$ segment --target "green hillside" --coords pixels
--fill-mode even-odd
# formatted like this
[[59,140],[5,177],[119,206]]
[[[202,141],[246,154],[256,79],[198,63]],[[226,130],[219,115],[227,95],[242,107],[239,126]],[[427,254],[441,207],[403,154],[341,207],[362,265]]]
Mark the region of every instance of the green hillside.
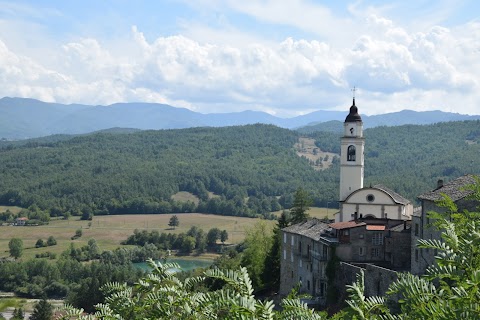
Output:
[[[97,133],[89,135],[49,140],[32,140],[21,145],[4,143],[0,151],[0,205],[15,205],[23,207],[34,205],[57,216],[67,211],[74,215],[89,212],[103,214],[188,212],[194,211],[230,215],[255,216],[259,214],[270,218],[270,212],[288,206],[296,189],[302,187],[311,193],[317,206],[337,200],[339,171],[338,158],[328,170],[315,171],[306,159],[297,156],[293,148],[299,137],[299,133],[269,125],[248,125],[233,127],[131,132],[127,133]],[[448,180],[466,173],[478,174],[480,166],[480,121],[465,121],[422,126],[379,127],[365,130],[366,144],[365,177],[366,185],[381,183],[413,200],[420,193],[432,189],[439,177]],[[339,152],[339,134],[330,132],[310,133],[322,151]],[[200,199],[200,203],[173,201],[171,197],[179,191],[194,193]]]

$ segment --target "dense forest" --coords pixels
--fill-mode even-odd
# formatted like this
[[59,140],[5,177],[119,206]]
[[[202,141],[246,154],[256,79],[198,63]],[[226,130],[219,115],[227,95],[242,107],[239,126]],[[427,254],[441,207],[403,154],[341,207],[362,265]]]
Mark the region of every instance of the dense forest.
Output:
[[[0,147],[0,204],[40,208],[54,216],[66,213],[80,215],[84,213],[103,214],[188,212],[195,211],[231,215],[258,216],[271,217],[271,212],[291,205],[294,191],[300,187],[311,193],[316,205],[324,205],[337,199],[338,189],[339,165],[337,160],[328,170],[316,171],[305,158],[297,156],[293,147],[301,133],[273,126],[259,124],[233,127],[129,132],[118,131],[71,137],[61,136],[18,142],[1,142]],[[365,156],[365,185],[381,183],[414,201],[418,194],[432,189],[439,177],[448,180],[464,174],[480,172],[480,121],[463,121],[420,126],[379,127],[365,130],[366,145]],[[315,132],[307,134],[316,140],[316,144],[321,150],[338,153],[340,145],[339,134],[332,132]],[[199,203],[173,201],[171,196],[180,191],[189,191],[199,198]]]

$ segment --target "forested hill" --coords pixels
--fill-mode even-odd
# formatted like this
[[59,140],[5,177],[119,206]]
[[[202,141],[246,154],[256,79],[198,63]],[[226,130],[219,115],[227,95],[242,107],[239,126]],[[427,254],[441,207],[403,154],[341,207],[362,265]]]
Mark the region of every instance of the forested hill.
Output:
[[[412,201],[416,201],[417,195],[435,188],[438,179],[443,179],[447,181],[468,173],[480,175],[480,120],[466,121],[442,123],[430,125],[408,125],[393,127],[380,127],[364,130],[365,144],[365,186],[380,184],[387,186],[403,195]],[[328,132],[315,132],[308,135],[317,140],[316,145],[336,153],[340,152],[339,138],[341,134]]]
[[[311,192],[318,206],[338,199],[339,166],[337,157],[329,169],[321,171],[314,170],[306,159],[298,156],[293,148],[299,137],[299,133],[269,125],[249,125],[235,127],[129,132],[116,131],[69,138],[61,136],[51,140],[45,139],[31,140],[24,144],[6,143],[0,150],[0,205],[37,206],[54,214],[92,212],[96,214],[153,213],[198,211],[231,215],[265,215],[291,202],[293,192],[300,186]],[[439,177],[448,180],[467,173],[480,174],[480,121],[464,121],[421,126],[380,127],[366,130],[365,185],[382,183],[412,200],[419,194],[432,189]],[[339,153],[339,133],[317,132],[311,134],[321,150]],[[170,197],[179,191],[188,191],[198,196],[200,204],[175,202]]]
[[[297,133],[270,125],[248,125],[237,127],[211,128],[197,128],[178,130],[147,131],[125,134],[98,133],[49,143],[44,140],[32,140],[26,144],[18,146],[14,143],[0,150],[0,203],[27,207],[33,204],[58,214],[67,210],[76,215],[81,210],[91,210],[97,214],[140,213],[196,211],[237,215],[254,215],[280,209],[279,202],[283,204],[284,199],[277,196],[290,195],[300,186],[316,191],[316,198],[335,199],[336,188],[331,188],[335,183],[338,174],[334,170],[321,174],[313,170],[306,160],[297,156],[292,147],[298,139]],[[171,201],[171,196],[179,191],[188,191],[198,196],[201,201],[197,209],[193,204],[178,204]]]

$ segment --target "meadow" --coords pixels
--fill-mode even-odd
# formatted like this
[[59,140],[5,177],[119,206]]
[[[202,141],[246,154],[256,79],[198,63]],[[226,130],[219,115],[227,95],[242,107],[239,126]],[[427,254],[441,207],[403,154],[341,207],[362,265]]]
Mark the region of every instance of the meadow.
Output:
[[[72,217],[68,220],[51,220],[48,225],[38,226],[0,226],[0,257],[9,257],[8,243],[13,237],[22,238],[24,246],[23,259],[33,258],[35,254],[49,251],[59,255],[69,247],[72,242],[77,248],[86,245],[89,239],[94,238],[101,250],[112,250],[120,246],[120,242],[133,233],[135,229],[172,233],[186,232],[192,226],[197,226],[206,232],[210,229],[215,227],[228,232],[229,238],[225,243],[234,244],[240,243],[244,238],[244,231],[258,222],[263,221],[273,228],[275,221],[252,218],[194,213],[177,214],[180,224],[174,229],[168,226],[172,214],[145,214],[125,215],[95,216],[92,221],[79,220],[79,217]],[[35,248],[35,244],[39,238],[46,241],[49,236],[53,236],[57,241],[57,245],[49,247]],[[322,218],[326,216],[327,208],[312,208],[308,211],[311,217]],[[82,237],[71,241],[77,229],[82,229]],[[330,208],[328,213],[331,219],[335,210]],[[0,211],[5,210],[9,207],[2,207]]]

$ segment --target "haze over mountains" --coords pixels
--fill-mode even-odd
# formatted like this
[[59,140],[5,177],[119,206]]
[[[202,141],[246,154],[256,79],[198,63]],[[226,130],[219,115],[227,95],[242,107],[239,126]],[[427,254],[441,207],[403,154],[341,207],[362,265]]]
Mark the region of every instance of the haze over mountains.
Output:
[[[119,103],[106,106],[95,106],[76,104],[69,105],[43,102],[35,99],[15,98],[4,97],[0,101],[0,139],[22,139],[38,137],[56,134],[79,134],[118,127],[122,128],[149,129],[175,129],[206,126],[215,127],[260,123],[271,124],[290,129],[319,124],[331,121],[343,121],[349,111],[317,111],[304,115],[291,118],[279,118],[264,112],[248,111],[232,113],[202,114],[183,108],[178,108],[163,104],[147,103]],[[473,116],[436,111],[419,112],[408,110],[371,116],[362,115],[365,128],[374,127],[383,125],[392,126],[407,124],[428,124],[442,122],[480,119],[480,115]]]

